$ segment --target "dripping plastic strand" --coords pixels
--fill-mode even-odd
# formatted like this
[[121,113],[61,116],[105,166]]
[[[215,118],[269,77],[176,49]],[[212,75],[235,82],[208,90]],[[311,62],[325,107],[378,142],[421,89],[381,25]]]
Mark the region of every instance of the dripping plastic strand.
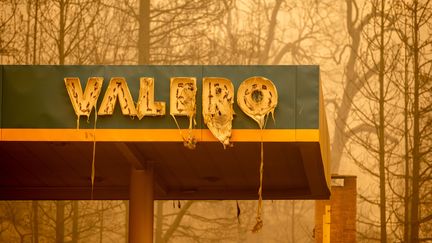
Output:
[[263,137],[264,129],[268,120],[268,116],[267,114],[265,121],[264,126],[260,128],[261,132],[260,153],[260,183],[258,191],[258,198],[259,196],[258,203],[256,221],[257,221],[255,225],[252,230],[253,234],[258,232],[262,229],[263,225],[262,214],[262,198],[263,182],[264,156],[263,141]]
[[179,131],[181,138],[182,136],[183,141],[186,141],[185,137],[184,137],[181,129],[175,117],[175,115],[170,115],[172,116]]
[[91,200],[93,200],[94,187],[95,171],[95,162],[96,144],[96,132],[97,116],[97,112],[96,103],[95,106],[95,116],[93,132],[93,147],[92,160],[92,164],[91,181]]
[[196,144],[196,140],[193,135],[192,130],[192,122],[196,123],[191,116],[187,116],[189,117],[189,126],[188,133],[189,137],[186,138],[183,134],[181,129],[175,117],[175,115],[171,115],[173,118],[175,122],[181,136],[184,143],[184,146],[190,149],[195,149]]

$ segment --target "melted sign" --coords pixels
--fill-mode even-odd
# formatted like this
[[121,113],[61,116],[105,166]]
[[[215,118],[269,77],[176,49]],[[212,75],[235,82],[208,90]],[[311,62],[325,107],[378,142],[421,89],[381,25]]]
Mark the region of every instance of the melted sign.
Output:
[[[234,100],[234,86],[230,80],[222,77],[204,77],[203,81],[202,96],[202,113],[205,123],[214,136],[226,147],[230,142],[234,112],[233,108]],[[154,79],[149,77],[141,77],[138,101],[135,105],[125,78],[119,77],[112,77],[98,111],[98,115],[112,115],[118,100],[123,115],[136,116],[141,120],[145,116],[165,116],[165,102],[160,101],[156,102],[154,92]],[[273,114],[278,102],[277,90],[272,81],[264,77],[251,77],[241,83],[237,93],[237,103],[241,110],[257,122],[261,129],[265,127],[266,118],[269,114]],[[186,138],[182,135],[186,147],[195,148],[196,139],[192,135],[192,130],[196,123],[196,98],[197,86],[195,77],[172,77],[170,81],[170,114],[174,119],[180,130],[180,128],[174,117],[179,116],[187,116],[189,120],[189,134]],[[91,111],[96,105],[101,89],[103,77],[89,77],[84,94],[82,90],[79,78],[66,77],[65,82],[68,93],[75,112],[78,117],[82,115],[89,117]]]

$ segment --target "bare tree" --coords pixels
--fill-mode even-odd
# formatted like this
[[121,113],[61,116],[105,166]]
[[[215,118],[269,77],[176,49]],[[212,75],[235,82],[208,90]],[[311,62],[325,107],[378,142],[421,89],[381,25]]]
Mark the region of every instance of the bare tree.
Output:
[[343,56],[346,50],[348,51],[347,58],[345,62],[344,79],[344,83],[342,99],[337,105],[335,121],[335,127],[333,133],[333,141],[331,146],[332,154],[332,171],[336,173],[338,172],[343,154],[344,149],[348,140],[346,128],[348,120],[349,114],[352,108],[352,100],[363,86],[365,81],[369,80],[370,77],[374,75],[375,70],[371,69],[364,71],[363,74],[358,70],[360,50],[362,32],[373,16],[373,12],[371,12],[361,15],[358,4],[355,0],[346,0],[346,26],[350,40],[350,43],[345,45],[342,49],[339,55]]
[[[370,1],[368,8],[372,9],[372,17],[362,32],[364,44],[359,47],[363,54],[359,59],[363,66],[358,68],[367,72],[372,72],[367,80],[362,80],[363,84],[359,91],[359,97],[353,100],[353,109],[349,125],[350,133],[350,143],[355,143],[358,147],[355,151],[347,150],[353,161],[371,178],[378,181],[379,191],[368,191],[361,196],[364,202],[371,203],[379,209],[379,229],[381,242],[387,242],[387,227],[389,220],[387,203],[387,183],[389,166],[393,158],[391,156],[399,141],[388,130],[389,126],[398,114],[394,112],[395,94],[395,88],[391,86],[392,73],[395,68],[395,56],[398,56],[398,45],[394,44],[392,32],[393,26],[393,20],[388,13],[391,9],[391,4],[387,5],[382,1]],[[374,221],[370,218],[369,220],[360,222],[364,223]],[[374,193],[377,193],[379,199],[375,200]]]
[[[372,195],[363,194],[361,198],[380,211],[380,220],[369,214],[361,218],[362,224],[375,225],[381,234],[371,237],[383,240],[425,240],[430,238],[431,217],[431,164],[430,71],[430,1],[401,1],[404,11],[398,12],[387,3],[372,0],[366,1],[346,0],[345,5],[332,1],[291,1],[269,0],[237,1],[233,0],[175,1],[53,0],[43,1],[1,0],[0,31],[0,63],[89,64],[301,64],[320,63],[324,74],[342,78],[342,96],[332,92],[336,123],[333,132],[332,148],[334,172],[338,171],[345,152],[366,171],[380,189]],[[216,203],[185,201],[180,208],[169,210],[169,202],[156,202],[156,239],[163,242],[175,239],[214,240],[220,235],[226,239],[247,239],[248,220],[244,220],[255,204],[251,202],[241,202],[243,222],[238,225],[233,201]],[[127,207],[123,202],[99,203],[65,201],[63,209],[52,202],[40,202],[33,210],[34,217],[39,214],[39,222],[33,221],[34,235],[38,231],[41,240],[54,241],[58,228],[58,239],[81,241],[109,240],[106,235],[127,235],[127,224],[117,227],[106,223],[121,210],[121,222],[127,222]],[[306,210],[303,203],[280,202],[273,209],[285,213],[293,220]],[[400,46],[406,46],[405,65],[394,63]],[[225,214],[207,213],[209,208],[229,207]],[[357,150],[366,151],[368,162],[354,154]],[[291,223],[291,231],[309,231]],[[29,230],[17,227],[24,239]],[[292,234],[291,241],[299,241],[301,236]],[[388,33],[398,33],[400,43],[392,36]],[[269,225],[276,225],[280,221],[269,219]],[[397,79],[396,74],[406,74],[405,78]],[[396,21],[399,25],[392,28],[391,21]],[[386,14],[390,8],[394,17]],[[406,141],[395,146],[395,141]],[[407,114],[398,117],[397,112]],[[0,224],[0,233],[5,228]],[[398,85],[398,80],[406,82]],[[405,237],[399,236],[403,230]]]
[[[427,207],[422,205],[430,205],[429,189],[430,185],[430,167],[427,162],[430,157],[430,152],[428,139],[431,133],[429,119],[426,114],[430,109],[429,95],[430,83],[430,51],[424,47],[430,44],[430,25],[425,24],[431,17],[431,9],[428,2],[397,2],[396,7],[390,6],[385,7],[385,3],[371,1],[372,9],[377,9],[376,13],[366,26],[364,31],[365,51],[360,59],[365,73],[371,70],[376,70],[370,78],[366,80],[359,90],[360,96],[352,102],[357,114],[350,117],[350,143],[354,142],[365,149],[358,152],[358,147],[347,150],[357,165],[371,177],[379,179],[379,202],[370,191],[360,196],[362,200],[380,208],[380,223],[375,223],[371,214],[359,219],[361,223],[380,228],[380,237],[369,235],[384,242],[386,238],[407,242],[419,242],[430,238],[426,230],[422,232],[421,228],[430,228],[431,217],[423,216]],[[372,157],[379,161],[379,167],[370,162]],[[379,85],[373,85],[377,78]],[[369,153],[370,157],[364,155]]]
[[12,0],[8,1],[1,1],[0,20],[0,63],[7,63],[14,59],[12,55],[17,54],[16,42],[15,42],[18,36],[21,31],[22,27],[20,26],[21,22],[22,15],[20,9],[18,8],[19,4],[17,0]]
[[58,0],[56,1],[49,1],[42,5],[40,11],[43,12],[50,12],[53,14],[47,15],[41,15],[40,22],[41,30],[45,34],[44,39],[49,45],[45,45],[44,47],[48,53],[47,60],[50,64],[57,60],[58,64],[74,63],[78,64],[83,63],[83,59],[90,54],[88,50],[83,48],[82,45],[88,37],[91,29],[93,28],[100,9],[100,1],[76,0]]
[[411,64],[412,68],[410,69],[413,86],[411,89],[412,101],[412,106],[409,117],[412,119],[412,129],[410,133],[412,145],[411,155],[412,163],[409,169],[411,173],[410,193],[409,224],[407,233],[411,242],[416,242],[432,238],[430,234],[426,231],[421,230],[422,226],[431,227],[426,225],[431,223],[432,218],[429,210],[429,215],[423,215],[426,207],[421,206],[430,204],[429,188],[431,181],[430,175],[431,169],[429,161],[431,155],[429,138],[431,133],[430,116],[425,114],[430,114],[430,101],[431,73],[432,69],[431,60],[431,52],[428,46],[432,43],[430,39],[432,27],[429,22],[432,17],[432,9],[430,1],[420,2],[415,0],[413,1],[403,1],[403,8],[406,15],[408,30],[405,35],[401,33],[401,39],[412,55]]
[[9,235],[5,240],[8,241],[25,242],[27,238],[30,240],[32,236],[31,224],[30,219],[29,213],[32,211],[28,208],[29,204],[25,202],[14,202],[6,201],[0,203],[0,209],[3,213],[1,218],[0,229],[2,229],[0,236],[4,234]]

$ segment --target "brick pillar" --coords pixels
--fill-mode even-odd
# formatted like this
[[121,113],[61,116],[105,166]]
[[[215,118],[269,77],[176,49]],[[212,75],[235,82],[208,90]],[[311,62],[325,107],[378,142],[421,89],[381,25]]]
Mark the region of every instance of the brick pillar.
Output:
[[325,213],[325,206],[330,204],[331,210],[330,239],[332,243],[341,243],[345,242],[354,243],[356,242],[356,198],[357,194],[356,187],[356,176],[347,176],[333,175],[332,180],[331,195],[330,200],[317,200],[315,208],[315,227],[314,234],[317,243],[323,243],[323,216]]

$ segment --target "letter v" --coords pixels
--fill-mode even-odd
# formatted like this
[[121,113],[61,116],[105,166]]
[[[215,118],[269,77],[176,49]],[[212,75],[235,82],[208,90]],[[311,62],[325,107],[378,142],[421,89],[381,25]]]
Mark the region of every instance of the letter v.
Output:
[[68,77],[64,78],[65,84],[72,104],[76,114],[78,118],[82,115],[89,117],[96,103],[100,93],[102,85],[103,79],[102,77],[92,77],[88,78],[87,84],[83,95],[80,79],[76,77]]

